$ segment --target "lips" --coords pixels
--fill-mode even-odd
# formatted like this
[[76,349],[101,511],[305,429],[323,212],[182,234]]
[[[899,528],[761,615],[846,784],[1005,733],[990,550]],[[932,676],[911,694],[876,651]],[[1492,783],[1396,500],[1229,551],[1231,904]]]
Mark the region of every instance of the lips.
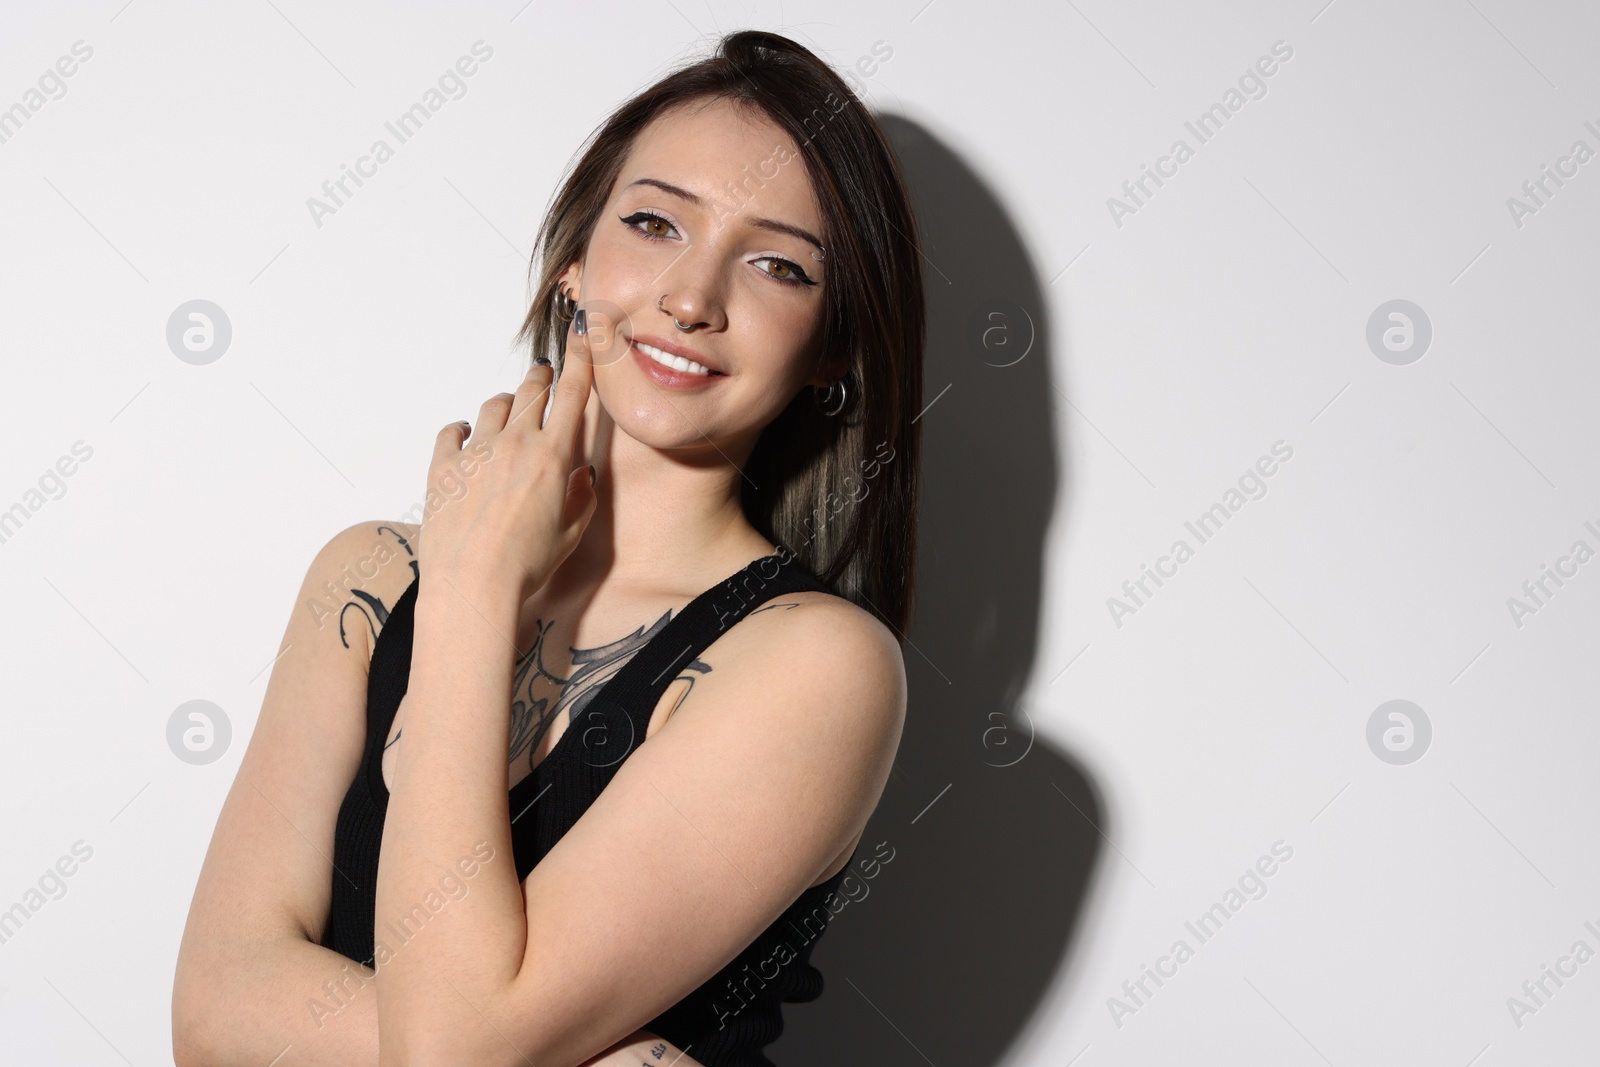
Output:
[[725,380],[728,376],[720,373],[708,374],[682,370],[660,363],[641,349],[638,340],[629,340],[628,350],[639,369],[660,388],[676,392],[695,392],[709,388],[715,383]]
[[[704,377],[703,371],[710,371],[713,376],[726,374],[726,370],[711,358],[688,346],[661,337],[649,335],[636,335],[629,340],[635,346],[642,345],[655,351],[654,355],[666,357],[665,361],[657,359],[658,364],[683,372],[700,374]],[[679,359],[698,366],[699,369],[678,364]],[[645,355],[653,355],[647,351]]]

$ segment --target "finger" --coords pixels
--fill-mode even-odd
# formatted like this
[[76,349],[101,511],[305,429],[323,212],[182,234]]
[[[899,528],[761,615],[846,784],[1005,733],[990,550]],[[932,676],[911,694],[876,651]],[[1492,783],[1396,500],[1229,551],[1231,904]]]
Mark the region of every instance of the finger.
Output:
[[436,462],[462,452],[462,444],[470,429],[470,424],[463,420],[451,423],[441,429],[436,436],[433,452],[433,460]]
[[555,433],[559,440],[574,448],[593,379],[593,362],[587,335],[577,334],[574,328],[569,334],[562,373],[555,385],[552,406],[544,428]]
[[582,465],[573,470],[569,476],[563,519],[563,526],[575,540],[581,536],[597,506],[598,498],[594,480],[594,468],[590,465]]
[[515,397],[510,392],[500,392],[491,397],[481,405],[478,420],[474,423],[473,432],[478,440],[498,434],[504,429]]
[[507,426],[531,412],[536,429],[554,376],[553,365],[534,363],[529,369],[517,389],[507,421]]

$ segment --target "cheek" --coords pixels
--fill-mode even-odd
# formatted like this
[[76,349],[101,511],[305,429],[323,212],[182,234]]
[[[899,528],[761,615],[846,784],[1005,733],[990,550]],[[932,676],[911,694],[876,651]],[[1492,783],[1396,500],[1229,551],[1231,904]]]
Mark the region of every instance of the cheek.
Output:
[[[643,299],[641,294],[653,284],[652,279],[660,273],[662,265],[650,253],[656,249],[645,241],[624,235],[596,236],[591,242],[585,261],[585,288],[590,294],[613,301],[625,307],[631,306]],[[645,303],[655,302],[652,295]]]
[[820,361],[821,347],[820,313],[809,308],[775,317],[770,337],[774,353],[782,356],[780,373],[789,394],[800,388],[816,370]]

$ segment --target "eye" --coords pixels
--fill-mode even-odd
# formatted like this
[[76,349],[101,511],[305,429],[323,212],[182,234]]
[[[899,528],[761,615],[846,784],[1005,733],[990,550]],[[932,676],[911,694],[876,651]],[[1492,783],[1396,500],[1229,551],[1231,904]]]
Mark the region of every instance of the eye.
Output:
[[770,264],[770,268],[758,268],[780,284],[813,286],[819,283],[811,279],[799,265],[789,260],[775,256],[763,256],[751,261],[754,265],[766,262]]
[[[654,240],[671,240],[671,234],[676,233],[676,227],[663,216],[647,210],[641,210],[625,217],[619,217],[621,221],[647,239]],[[642,229],[639,223],[644,223]]]

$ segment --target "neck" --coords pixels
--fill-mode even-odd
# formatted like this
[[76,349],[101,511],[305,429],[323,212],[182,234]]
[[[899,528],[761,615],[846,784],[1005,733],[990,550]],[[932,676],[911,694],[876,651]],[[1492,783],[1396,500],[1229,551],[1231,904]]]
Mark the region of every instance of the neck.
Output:
[[697,591],[720,580],[747,562],[773,551],[773,546],[745,519],[740,500],[744,464],[754,443],[725,455],[712,446],[663,452],[618,431],[593,395],[585,417],[585,462],[596,466],[598,503],[577,547],[547,583],[546,592],[555,597],[604,584],[637,587],[685,585]]

